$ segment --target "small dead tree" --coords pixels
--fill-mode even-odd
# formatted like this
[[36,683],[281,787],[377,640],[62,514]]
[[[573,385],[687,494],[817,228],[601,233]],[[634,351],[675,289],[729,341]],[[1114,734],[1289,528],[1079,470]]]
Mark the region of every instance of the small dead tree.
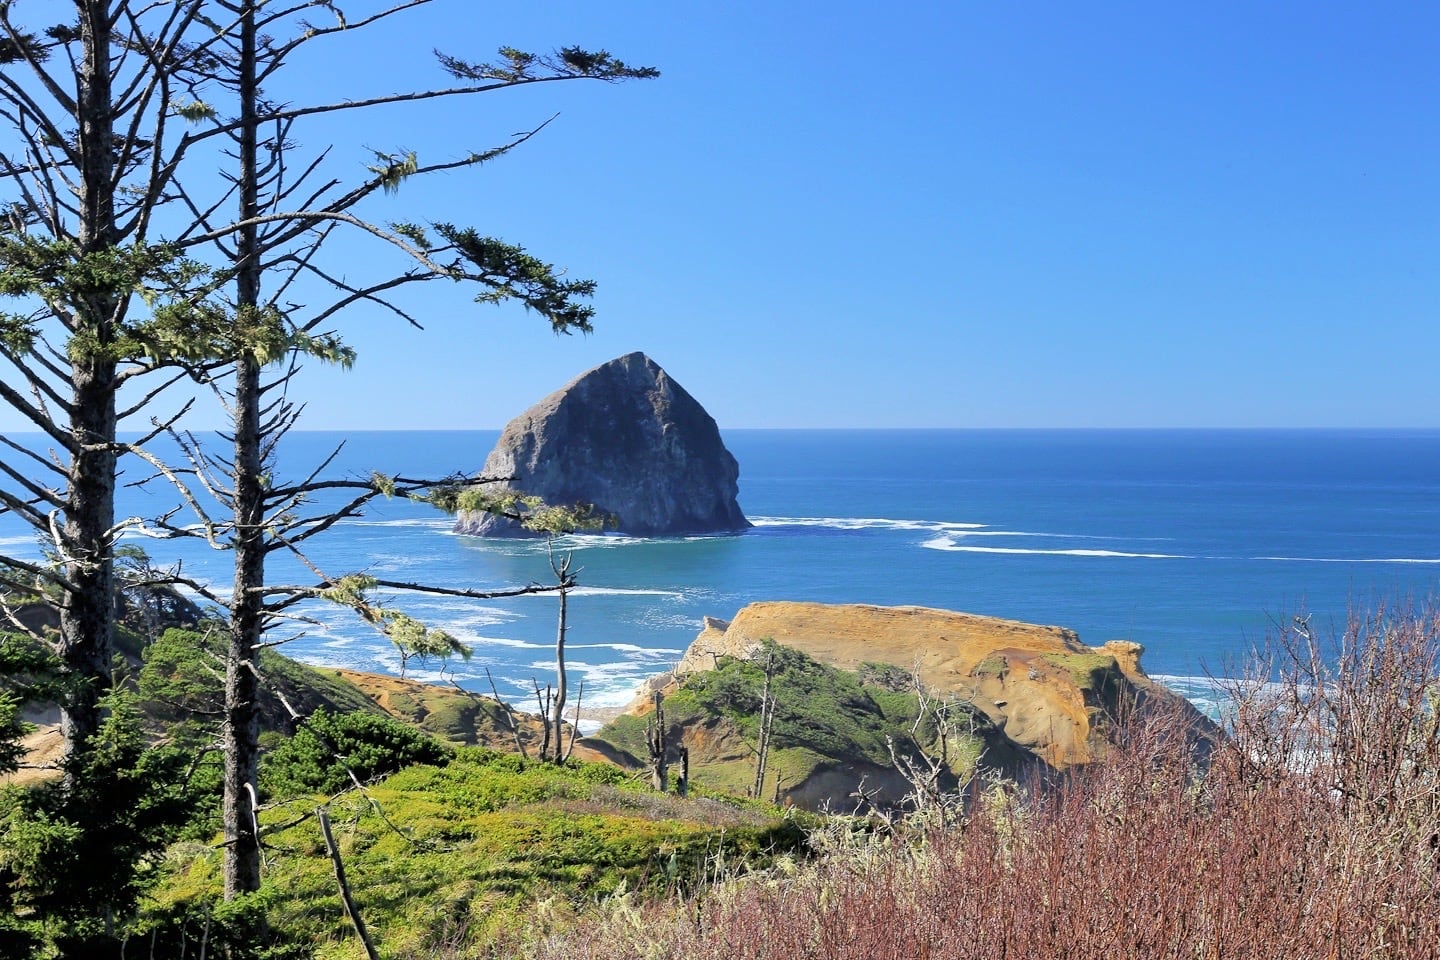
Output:
[[322,805],[316,811],[326,848],[331,859],[338,886],[346,912],[370,960],[379,960],[379,955],[369,935],[365,924],[352,895],[338,845],[334,839],[326,807]]
[[563,756],[559,762],[564,763],[568,762],[573,752],[579,733],[581,714],[581,707],[583,700],[584,683],[582,679],[578,686],[576,702],[570,732],[568,743]]
[[543,763],[549,755],[552,738],[552,726],[550,720],[550,707],[554,699],[553,688],[548,683],[542,692],[537,680],[532,678],[539,713],[542,723],[542,738],[539,750],[539,756]]
[[568,593],[576,582],[571,570],[573,555],[568,552],[557,558],[553,548],[553,537],[547,541],[549,563],[557,583],[558,605],[557,633],[555,646],[556,664],[556,685],[553,700],[549,705],[550,713],[546,715],[547,734],[545,740],[552,739],[549,731],[552,727],[555,750],[552,758],[555,763],[563,763],[570,751],[565,749],[563,731],[563,714],[568,692],[568,680],[565,665],[565,645],[568,627]]
[[[491,689],[494,700],[499,707],[505,724],[512,734],[517,751],[522,759],[528,759],[528,753],[521,738],[520,729],[513,710],[509,704],[500,698],[492,675],[488,666],[484,670]],[[463,692],[469,693],[452,680],[452,685]]]
[[653,788],[662,793],[667,791],[668,786],[667,757],[667,734],[661,693],[657,690],[653,695],[653,709],[652,716],[646,727],[646,740],[649,753],[650,767]]
[[751,791],[751,796],[757,799],[761,798],[767,769],[773,730],[775,701],[772,691],[775,668],[775,658],[772,651],[767,653],[765,664],[765,680],[762,688],[757,746],[753,749],[756,755],[756,775]]
[[[917,815],[934,810],[948,811],[957,801],[959,795],[950,789],[947,781],[955,777],[956,773],[951,766],[952,742],[957,734],[957,712],[964,712],[970,723],[970,733],[974,733],[973,716],[957,707],[953,699],[936,695],[925,687],[916,671],[912,675],[918,706],[916,716],[906,735],[909,749],[898,749],[894,737],[886,736],[886,744],[892,764],[911,786],[911,791],[906,798]],[[935,730],[934,748],[928,749],[920,741],[921,728],[929,721]]]

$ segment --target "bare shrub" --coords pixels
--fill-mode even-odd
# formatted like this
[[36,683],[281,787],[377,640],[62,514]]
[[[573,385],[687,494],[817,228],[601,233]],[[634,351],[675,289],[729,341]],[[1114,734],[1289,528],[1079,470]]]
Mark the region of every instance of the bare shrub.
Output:
[[817,861],[771,875],[720,884],[697,897],[595,914],[580,937],[555,937],[515,954],[555,960],[713,956],[749,960],[922,958],[956,960],[1002,957],[1099,958],[1431,958],[1440,953],[1440,746],[1436,706],[1440,696],[1440,615],[1429,607],[1356,616],[1328,646],[1299,619],[1272,640],[1264,660],[1229,687],[1228,737],[1205,753],[1175,717],[1151,712],[1122,719],[1106,757],[1060,782],[1026,792],[1010,786],[974,784],[963,817],[903,841],[904,833],[834,841]]

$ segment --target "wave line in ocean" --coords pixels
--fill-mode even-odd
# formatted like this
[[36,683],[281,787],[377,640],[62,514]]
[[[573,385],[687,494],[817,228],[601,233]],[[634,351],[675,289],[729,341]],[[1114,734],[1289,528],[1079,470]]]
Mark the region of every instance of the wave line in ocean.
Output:
[[1211,559],[1177,554],[1131,552],[1093,549],[1080,549],[1056,550],[970,546],[957,544],[949,538],[937,538],[922,545],[927,548],[951,552],[1015,555],[1043,555],[1112,558],[1163,559]]
[[851,531],[873,529],[942,531],[980,530],[989,525],[980,523],[903,519],[876,518],[817,517],[750,517],[751,522],[757,527],[817,527]]
[[1440,558],[1334,558],[1312,557],[1263,556],[1251,559],[1265,561],[1342,564],[1347,563],[1372,564],[1405,564],[1440,565]]
[[1098,549],[1049,549],[990,547],[957,544],[952,537],[937,537],[920,545],[924,548],[949,552],[1012,555],[1072,556],[1076,557],[1193,560],[1235,562],[1282,562],[1338,564],[1397,564],[1440,565],[1440,558],[1349,558],[1270,556],[1249,557],[1121,551]]

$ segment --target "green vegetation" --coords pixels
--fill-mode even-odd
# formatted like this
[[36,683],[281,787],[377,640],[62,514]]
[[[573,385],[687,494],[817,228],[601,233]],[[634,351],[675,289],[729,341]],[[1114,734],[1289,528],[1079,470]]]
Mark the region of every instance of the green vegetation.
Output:
[[[771,688],[776,701],[773,734],[777,748],[804,746],[820,756],[858,758],[882,765],[889,762],[885,737],[906,734],[921,712],[916,693],[862,686],[857,675],[825,665],[798,651],[773,644],[755,660],[725,660],[714,670],[688,676],[681,690],[666,700],[666,712],[677,720],[720,714],[732,720],[745,738],[757,739],[760,699],[764,684],[764,655],[773,657],[774,676]],[[923,743],[933,739],[935,730],[925,717],[915,738]]]
[[[612,899],[697,891],[716,876],[735,876],[803,850],[807,819],[781,815],[766,804],[713,796],[687,799],[655,794],[612,764],[545,765],[479,748],[457,749],[388,714],[341,678],[265,651],[267,750],[261,764],[266,881],[261,891],[226,904],[222,895],[219,757],[210,747],[223,694],[218,666],[223,637],[203,623],[195,630],[166,628],[124,669],[99,741],[76,761],[74,793],[60,781],[0,791],[0,956],[118,953],[120,942],[143,943],[159,957],[194,954],[203,938],[211,954],[238,957],[357,957],[362,954],[345,916],[313,811],[327,804],[356,898],[386,956],[422,956],[460,944],[464,955],[480,955],[518,930],[562,929]],[[438,688],[391,694],[395,711],[470,738],[500,717],[491,702]],[[4,637],[4,680],[10,701],[47,692],[44,651],[27,639]],[[283,702],[312,714],[297,725]],[[271,932],[257,940],[262,916]]]
[[140,714],[129,694],[116,691],[102,701],[108,712],[89,750],[71,756],[65,765],[66,780],[55,780],[32,787],[0,789],[0,946],[6,956],[24,956],[49,941],[62,956],[91,954],[102,949],[113,950],[123,937],[123,928],[160,870],[167,845],[184,836],[187,826],[206,825],[218,807],[218,780],[199,774],[191,751],[169,746],[147,747]]
[[15,771],[22,756],[19,740],[28,730],[21,718],[21,710],[28,703],[53,699],[59,695],[58,663],[52,653],[28,638],[20,635],[0,633],[0,775]]
[[263,758],[260,780],[263,797],[282,797],[310,793],[338,793],[358,781],[362,784],[416,764],[444,764],[451,750],[425,734],[398,720],[365,712],[333,714],[322,708],[310,716],[291,736]]
[[[386,702],[388,712],[434,737],[455,746],[494,745],[481,742],[481,735],[489,731],[498,732],[508,730],[508,713],[505,707],[495,700],[451,687],[418,684],[413,687],[389,692]],[[509,735],[495,739],[509,740]]]
[[[769,643],[765,652],[749,660],[722,658],[714,670],[687,675],[679,688],[664,699],[665,716],[671,726],[705,730],[708,740],[722,742],[718,752],[693,768],[691,777],[698,786],[739,795],[751,789],[756,764],[751,753],[759,738],[760,705],[765,683],[765,658],[770,656],[773,672],[771,691],[775,701],[772,749],[766,783],[799,784],[829,765],[864,763],[880,768],[891,768],[890,743],[901,754],[938,753],[939,728],[934,710],[924,710],[913,679],[905,670],[888,665],[866,664],[857,673],[836,669],[793,649]],[[972,769],[986,742],[973,732],[985,725],[967,704],[951,704],[950,782]],[[597,736],[628,756],[635,765],[643,764],[646,755],[644,718],[623,716],[606,726]]]
[[[165,723],[172,737],[182,730],[201,731],[208,736],[224,705],[223,668],[226,640],[222,629],[214,625],[196,630],[169,627],[139,655],[141,666],[136,677],[137,689],[148,713],[155,721]],[[262,726],[267,730],[289,732],[293,726],[291,707],[302,716],[324,708],[333,714],[359,712],[382,716],[385,712],[353,685],[342,680],[333,673],[307,666],[267,648],[260,653],[260,671],[265,681],[261,693]]]
[[1091,653],[1074,653],[1070,654],[1050,654],[1043,656],[1045,661],[1065,672],[1082,692],[1104,698],[1112,698],[1123,683],[1124,677],[1115,658],[1107,654]]
[[[746,804],[655,795],[609,764],[552,765],[470,747],[443,764],[408,767],[363,792],[351,791],[328,802],[350,883],[370,929],[388,956],[425,956],[446,943],[463,942],[478,955],[491,941],[539,933],[535,923],[556,924],[625,891],[650,896],[691,890],[716,875],[769,865],[777,856],[801,850],[806,835],[797,822]],[[264,896],[273,928],[289,942],[311,945],[324,957],[363,956],[346,921],[313,811],[324,798],[303,795],[268,808],[264,818],[269,858]],[[193,844],[171,850],[170,876],[160,888],[147,920],[163,939],[215,908],[220,884],[218,854],[212,846]]]

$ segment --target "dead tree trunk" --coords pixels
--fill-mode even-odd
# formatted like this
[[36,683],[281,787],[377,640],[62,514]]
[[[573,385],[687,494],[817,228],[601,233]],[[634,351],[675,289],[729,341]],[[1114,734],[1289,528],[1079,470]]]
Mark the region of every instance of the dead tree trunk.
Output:
[[[495,702],[500,709],[505,724],[512,733],[517,752],[523,760],[528,760],[528,753],[524,745],[514,711],[509,704],[501,699],[488,666],[484,669]],[[452,684],[458,689],[465,692],[452,678]]]
[[773,655],[767,655],[765,667],[765,679],[761,697],[758,740],[756,750],[757,763],[755,780],[752,787],[751,796],[757,799],[762,798],[771,740],[771,733],[773,725],[774,701],[771,691],[774,669],[774,660]]
[[[539,751],[539,757],[542,763],[548,760],[550,746],[552,739],[552,722],[550,706],[553,701],[552,687],[548,683],[542,695],[537,679],[533,680],[543,730],[542,739]],[[555,738],[559,736],[558,731],[553,731]]]
[[[226,900],[260,889],[261,858],[254,803],[257,795],[259,748],[259,654],[264,627],[265,543],[265,478],[262,448],[265,439],[261,419],[262,395],[260,362],[243,349],[235,362],[233,446],[234,584],[230,605],[230,637],[226,668],[226,715],[223,744],[225,763],[222,817],[226,843],[223,871]],[[239,81],[240,121],[237,156],[240,230],[236,242],[236,302],[239,319],[246,320],[258,309],[261,273],[257,228],[253,221],[258,212],[257,40],[254,5],[241,9]]]
[[559,763],[567,763],[572,755],[575,744],[578,738],[581,716],[581,708],[583,701],[584,683],[582,678],[578,688],[575,711],[567,746],[563,756],[559,758]]
[[651,775],[653,788],[662,793],[668,790],[667,756],[667,742],[661,692],[657,691],[653,695],[654,707],[651,720],[647,725],[646,738],[649,751]]
[[553,727],[555,749],[552,759],[557,764],[562,762],[565,756],[563,732],[563,712],[568,695],[568,681],[565,665],[565,646],[567,630],[568,590],[572,581],[570,572],[571,554],[558,561],[551,555],[551,566],[559,584],[559,602],[556,645],[556,684],[555,695],[550,706],[551,710],[549,726]]
[[330,856],[344,906],[355,930],[364,947],[369,960],[379,960],[379,955],[370,938],[365,924],[352,896],[338,846],[333,837],[327,811],[324,807],[320,807],[317,812],[323,838]]

